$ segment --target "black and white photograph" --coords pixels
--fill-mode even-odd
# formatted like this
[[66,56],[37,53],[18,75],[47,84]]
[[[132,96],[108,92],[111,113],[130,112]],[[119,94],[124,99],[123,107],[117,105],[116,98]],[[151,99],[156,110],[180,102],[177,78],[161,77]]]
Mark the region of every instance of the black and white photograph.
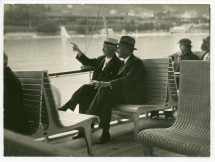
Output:
[[93,160],[96,156],[106,160],[110,157],[120,158],[125,157],[140,160],[149,160],[167,157],[173,160],[177,158],[184,160],[188,157],[193,161],[212,160],[214,154],[212,149],[213,104],[212,97],[213,89],[212,63],[214,56],[210,55],[214,37],[213,24],[215,3],[209,0],[203,1],[198,0],[186,1],[125,1],[68,1],[36,1],[2,0],[1,5],[1,27],[2,39],[1,43],[2,61],[1,85],[2,89],[1,124],[1,159],[7,161],[16,157],[60,157],[70,161],[77,157],[88,158],[85,160]]

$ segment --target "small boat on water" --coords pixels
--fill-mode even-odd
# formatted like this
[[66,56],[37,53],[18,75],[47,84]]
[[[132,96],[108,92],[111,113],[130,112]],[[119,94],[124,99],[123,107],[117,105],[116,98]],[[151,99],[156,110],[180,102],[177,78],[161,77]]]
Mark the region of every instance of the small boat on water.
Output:
[[24,39],[37,38],[37,34],[35,33],[28,33],[24,32],[26,33],[6,33],[4,36],[5,39]]

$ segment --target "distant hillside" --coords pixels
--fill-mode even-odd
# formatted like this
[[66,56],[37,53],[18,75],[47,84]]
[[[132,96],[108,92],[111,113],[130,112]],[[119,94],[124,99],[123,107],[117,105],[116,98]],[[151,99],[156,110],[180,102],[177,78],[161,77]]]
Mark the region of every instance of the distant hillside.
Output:
[[[130,10],[134,10],[136,13],[145,12],[167,12],[165,11],[172,12],[180,13],[189,12],[194,12],[199,16],[205,15],[209,15],[209,5],[205,4],[103,4],[103,7],[105,11],[105,13],[109,13],[110,10],[116,10],[118,14],[121,14],[129,12]],[[88,14],[88,10],[90,10],[90,15],[96,15],[99,9],[100,4],[84,4],[86,5],[80,4],[75,4],[67,5],[63,4],[65,5],[48,5],[50,6],[52,10],[56,10],[66,12],[70,12],[76,15],[80,14],[78,15]]]

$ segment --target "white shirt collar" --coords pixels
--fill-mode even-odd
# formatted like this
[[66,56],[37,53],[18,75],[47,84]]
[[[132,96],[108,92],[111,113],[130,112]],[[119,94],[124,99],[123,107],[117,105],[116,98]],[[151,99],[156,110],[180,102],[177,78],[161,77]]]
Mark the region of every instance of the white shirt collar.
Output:
[[109,62],[112,58],[111,56],[111,58],[105,57],[105,62]]
[[128,57],[124,59],[124,64],[127,62],[131,55],[129,56]]

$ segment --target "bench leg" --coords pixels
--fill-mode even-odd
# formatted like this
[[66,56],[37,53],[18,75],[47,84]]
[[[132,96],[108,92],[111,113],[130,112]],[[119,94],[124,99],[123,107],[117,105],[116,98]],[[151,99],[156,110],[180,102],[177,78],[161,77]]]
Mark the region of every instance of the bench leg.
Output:
[[133,115],[134,125],[134,140],[138,140],[139,126],[139,114],[134,113]]
[[92,150],[91,135],[91,125],[89,124],[84,126],[85,138],[86,143],[87,147],[88,154],[92,156],[93,155]]
[[148,112],[149,111],[145,111],[146,120],[147,119],[149,119]]
[[143,143],[143,152],[145,157],[152,156],[153,148],[150,146],[144,145]]
[[44,140],[46,143],[49,143],[49,138],[50,137],[46,136],[45,135]]

